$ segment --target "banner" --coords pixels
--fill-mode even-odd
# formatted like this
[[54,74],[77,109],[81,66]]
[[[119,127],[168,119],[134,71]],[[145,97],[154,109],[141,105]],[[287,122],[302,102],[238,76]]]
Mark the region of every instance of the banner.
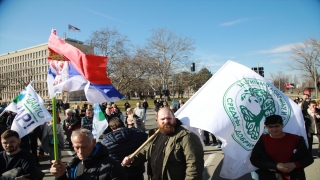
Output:
[[11,127],[11,129],[17,131],[20,137],[21,138],[28,134],[34,129],[38,126],[43,124],[46,122],[51,120],[52,118],[50,114],[44,106],[43,101],[40,96],[36,93],[30,84],[17,96],[17,97],[13,99],[11,104],[5,109],[9,111],[15,112],[17,113]]
[[99,138],[107,128],[108,126],[108,122],[105,117],[99,105],[100,104],[94,104],[94,111],[93,122],[93,126],[92,133],[94,137],[94,139],[99,139]]
[[281,115],[284,123],[284,131],[290,133],[302,136],[306,139],[306,132],[304,126],[304,121],[300,107],[268,81],[247,67],[232,61],[227,61],[209,80],[175,113],[176,117],[180,119],[184,125],[199,128],[211,132],[223,142],[222,149],[224,153],[224,158],[220,176],[227,179],[236,179],[256,169],[249,161],[251,151],[262,133],[266,131],[264,127],[265,117],[275,114]]

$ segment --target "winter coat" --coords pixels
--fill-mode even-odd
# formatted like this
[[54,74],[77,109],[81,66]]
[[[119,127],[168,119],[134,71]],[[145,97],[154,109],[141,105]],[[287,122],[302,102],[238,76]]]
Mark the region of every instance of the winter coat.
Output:
[[[251,162],[255,167],[260,168],[256,171],[259,175],[259,180],[282,180],[282,176],[280,171],[277,170],[277,163],[279,162],[275,162],[266,152],[265,148],[264,143],[261,136],[252,151],[252,153],[250,159]],[[314,162],[313,158],[309,151],[308,150],[305,141],[303,137],[299,136],[299,140],[296,148],[296,152],[291,159],[291,163],[296,161],[300,163],[301,164],[301,168],[297,168],[290,172],[290,179],[299,180],[306,180],[305,175],[304,168],[308,166]],[[269,134],[265,134],[267,135],[262,135],[265,136],[269,136]]]
[[[167,144],[165,148],[165,153],[163,162],[162,175],[163,179],[168,180],[182,180],[189,179],[198,180],[202,180],[202,175],[204,168],[204,154],[203,147],[199,138],[197,135],[179,125],[174,133],[175,134],[170,135]],[[141,161],[147,161],[151,162],[152,160],[151,154],[153,147],[154,142],[156,138],[149,142],[146,146],[136,157],[133,164],[137,163],[141,163]]]
[[84,128],[89,130],[92,131],[93,117],[86,116],[82,118],[81,121],[81,128]]
[[[53,136],[53,128],[52,124],[45,124],[43,128],[41,144],[42,150],[43,148],[44,152],[48,153],[52,151],[54,147],[53,146],[52,142]],[[64,140],[63,136],[64,136],[63,132],[63,128],[62,128],[61,124],[56,124],[57,134],[58,142],[58,146],[59,146],[58,150],[60,150],[64,148]]]
[[[67,174],[55,179],[62,180],[66,180],[70,179],[71,180],[75,179],[92,180],[127,180],[126,174],[122,166],[112,158],[109,155],[108,149],[100,143],[97,143],[95,147],[94,151],[90,157],[82,161],[76,156],[67,164]],[[83,169],[83,171],[80,170]]]
[[[137,129],[133,128],[122,128],[117,130],[116,130],[106,134],[102,142],[102,144],[108,148],[110,156],[118,162],[121,163],[124,158],[125,157],[131,154],[140,147],[140,145],[144,143],[147,139],[147,134]],[[142,174],[145,172],[145,168],[143,162],[142,164],[137,166],[131,167],[125,167],[125,170],[128,176],[128,177],[136,175]]]

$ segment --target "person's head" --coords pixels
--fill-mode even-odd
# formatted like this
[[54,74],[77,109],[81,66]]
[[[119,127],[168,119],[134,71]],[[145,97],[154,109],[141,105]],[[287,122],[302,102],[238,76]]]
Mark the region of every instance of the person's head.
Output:
[[123,122],[120,118],[116,117],[115,117],[111,119],[110,118],[109,124],[110,128],[114,131],[120,128],[126,127],[125,126]]
[[271,136],[275,138],[279,138],[283,137],[283,133],[282,128],[283,130],[283,120],[281,116],[279,115],[271,115],[267,117],[264,123],[267,129]]
[[111,109],[110,105],[107,105],[106,110],[105,108],[105,112],[108,116],[110,113],[110,107]]
[[93,117],[94,111],[92,108],[88,108],[87,110],[86,108],[86,116],[91,117]]
[[132,108],[127,108],[127,114],[129,115],[133,114]]
[[116,104],[112,104],[112,108],[117,108],[117,105]]
[[115,106],[114,111],[116,113],[120,112],[120,110],[117,106],[116,108]]
[[146,102],[146,99],[144,99],[143,102]]
[[81,128],[72,132],[71,139],[74,149],[77,154],[77,155],[80,160],[84,160],[89,157],[92,153],[96,144],[96,140],[95,140],[91,131],[83,128]]
[[309,106],[309,110],[313,113],[317,112],[316,111],[316,107],[317,105],[315,101],[310,101]]
[[141,107],[141,103],[139,102],[137,102],[136,105],[136,107]]
[[158,125],[158,127],[161,133],[164,134],[169,135],[174,133],[175,131],[176,123],[177,125],[176,119],[173,113],[169,108],[165,107],[160,109],[159,109],[157,113],[156,114],[156,118]]
[[165,100],[163,103],[164,106],[168,106],[167,102]]
[[67,117],[69,118],[73,116],[74,112],[73,110],[69,109],[68,108],[65,112]]
[[20,149],[19,147],[21,140],[18,133],[16,131],[12,130],[7,130],[1,134],[1,141],[3,149],[5,150],[7,154],[13,154],[19,151]]
[[175,112],[175,107],[171,105],[170,108],[171,111],[174,112]]
[[309,99],[309,94],[304,94],[303,97],[304,101],[305,100]]

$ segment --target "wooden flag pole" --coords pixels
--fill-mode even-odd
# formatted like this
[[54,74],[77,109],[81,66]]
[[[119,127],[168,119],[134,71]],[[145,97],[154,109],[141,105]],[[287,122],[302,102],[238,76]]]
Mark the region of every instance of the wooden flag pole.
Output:
[[[156,137],[159,132],[159,128],[155,133],[146,140],[135,152],[128,156],[130,159],[131,159],[139,153],[148,143]],[[122,164],[122,166],[126,166],[124,165]]]

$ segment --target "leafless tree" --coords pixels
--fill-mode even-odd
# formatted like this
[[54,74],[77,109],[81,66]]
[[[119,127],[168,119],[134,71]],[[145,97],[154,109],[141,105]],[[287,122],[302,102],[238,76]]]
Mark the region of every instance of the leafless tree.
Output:
[[315,38],[310,38],[310,39],[306,41],[302,44],[300,45],[296,45],[296,46],[292,48],[292,53],[291,57],[293,61],[293,63],[288,64],[289,67],[294,70],[298,70],[302,73],[300,74],[304,77],[307,77],[313,80],[318,82],[319,78],[318,68],[320,64],[320,41]]
[[161,29],[156,29],[152,30],[152,35],[147,40],[145,49],[147,52],[149,60],[152,64],[153,74],[148,78],[151,80],[150,83],[153,88],[159,87],[159,83],[158,79],[160,79],[161,83],[160,87],[164,86],[168,86],[169,81],[172,77],[172,73],[173,74],[178,72],[173,72],[179,69],[185,69],[190,67],[190,63],[189,58],[192,53],[195,49],[194,44],[194,40],[188,37],[184,37],[183,35],[179,34],[179,35],[172,31],[164,28],[159,28]]
[[108,63],[107,70],[108,76],[112,76],[112,75],[116,70],[115,65],[116,67],[117,62],[122,60],[128,56],[129,48],[129,42],[130,42],[127,36],[123,35],[115,28],[111,29],[107,28],[103,28],[99,30],[97,30],[92,32],[89,38],[86,42],[87,45],[94,47],[95,54],[108,57]]

